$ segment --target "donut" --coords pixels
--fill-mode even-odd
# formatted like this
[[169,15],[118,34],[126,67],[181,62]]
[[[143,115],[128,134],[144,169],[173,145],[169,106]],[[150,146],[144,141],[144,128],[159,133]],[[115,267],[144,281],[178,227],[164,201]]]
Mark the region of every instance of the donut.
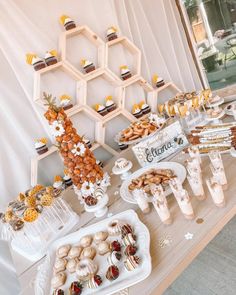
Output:
[[119,235],[121,233],[121,229],[124,224],[124,223],[119,220],[112,220],[108,225],[108,231],[109,235],[115,236],[113,235]]
[[79,279],[83,281],[85,281],[87,280],[95,274],[97,273],[98,267],[91,259],[87,258],[86,258],[84,259],[83,259],[77,264],[76,269],[76,274],[77,274]]
[[132,128],[128,127],[130,128],[125,129],[123,132],[124,137],[129,138],[131,135],[132,137],[133,132]]

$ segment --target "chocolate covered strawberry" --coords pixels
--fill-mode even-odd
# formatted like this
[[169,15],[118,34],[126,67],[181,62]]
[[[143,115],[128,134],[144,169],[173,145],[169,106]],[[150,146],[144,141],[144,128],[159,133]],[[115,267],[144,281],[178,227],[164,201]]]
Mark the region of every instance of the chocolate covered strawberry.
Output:
[[80,295],[82,293],[83,287],[81,283],[77,281],[73,281],[75,282],[72,282],[69,291],[70,289],[70,295]]
[[106,278],[111,281],[112,281],[118,278],[119,276],[119,270],[117,266],[113,265],[109,266],[109,267],[106,273]]
[[117,241],[113,241],[110,245],[111,250],[113,251],[120,252],[121,250],[121,244],[116,240]]

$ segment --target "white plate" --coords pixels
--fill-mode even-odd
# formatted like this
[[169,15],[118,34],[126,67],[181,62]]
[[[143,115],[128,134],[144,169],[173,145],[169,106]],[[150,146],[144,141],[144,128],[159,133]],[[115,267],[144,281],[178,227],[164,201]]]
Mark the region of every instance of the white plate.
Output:
[[[50,282],[53,274],[53,267],[55,259],[55,255],[57,248],[65,244],[77,244],[82,236],[90,234],[94,234],[99,231],[107,230],[107,226],[109,222],[115,219],[123,220],[132,226],[137,237],[137,242],[138,250],[137,254],[141,260],[139,267],[133,271],[127,272],[123,264],[124,259],[122,258],[121,264],[119,265],[120,275],[115,281],[109,282],[105,277],[106,271],[108,267],[107,258],[108,254],[103,256],[96,255],[94,259],[99,265],[99,269],[98,274],[102,277],[103,281],[102,285],[99,288],[95,289],[84,288],[82,294],[87,295],[93,294],[100,295],[105,295],[112,294],[138,283],[146,278],[150,275],[152,267],[151,267],[150,244],[150,235],[147,228],[139,219],[135,211],[133,210],[127,210],[90,226],[81,229],[54,242],[51,246],[48,252],[47,257],[42,265],[39,267],[35,283],[35,295],[46,295],[53,294],[53,290],[50,286]],[[75,274],[70,274],[67,272],[68,276],[65,285],[61,288],[65,290],[65,295],[69,295],[69,287],[72,281],[78,281]],[[116,236],[112,238],[107,238],[111,241],[121,239]]]
[[[136,200],[134,199],[132,194],[129,190],[128,187],[132,180],[149,171],[149,170],[156,169],[171,169],[178,178],[180,179],[181,183],[183,183],[186,177],[186,170],[184,166],[176,162],[161,162],[159,163],[155,163],[142,168],[138,170],[132,174],[123,182],[121,187],[120,190],[120,194],[123,199],[128,202],[131,203],[137,204]],[[172,192],[170,188],[171,187],[167,187],[165,191],[165,195],[167,196],[171,194]],[[152,202],[152,198],[150,196],[150,202]]]

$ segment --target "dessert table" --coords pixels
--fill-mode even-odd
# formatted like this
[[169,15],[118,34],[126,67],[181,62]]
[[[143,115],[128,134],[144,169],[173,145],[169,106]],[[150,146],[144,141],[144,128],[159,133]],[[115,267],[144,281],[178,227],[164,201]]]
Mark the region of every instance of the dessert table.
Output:
[[[137,205],[124,202],[119,195],[119,189],[121,182],[120,177],[111,174],[111,180],[112,186],[108,189],[108,194],[110,198],[109,205],[109,215],[118,213],[128,209],[134,209],[137,213],[141,221],[146,224],[150,232],[151,240],[152,273],[146,280],[119,293],[133,295],[138,294],[162,294],[166,289],[217,234],[236,214],[236,198],[234,194],[236,190],[236,184],[234,181],[234,167],[236,160],[228,154],[222,155],[228,181],[228,190],[225,191],[226,202],[226,206],[222,208],[216,207],[213,202],[206,186],[204,188],[208,199],[200,201],[193,197],[192,202],[196,217],[192,220],[186,220],[182,214],[172,194],[168,198],[168,202],[173,220],[173,225],[165,225],[161,223],[155,210],[146,215],[141,212]],[[12,251],[13,258],[22,288],[22,295],[34,294],[33,286],[38,266],[44,258],[34,264]],[[80,226],[86,226],[94,223],[100,220],[100,218],[95,218],[92,213],[83,212],[73,191],[70,189],[64,192],[64,197],[81,216]],[[139,166],[131,150],[123,152],[123,156],[132,161],[134,165],[132,171],[138,170]],[[209,157],[203,157],[203,177],[204,179],[210,176]],[[188,156],[186,154],[180,153],[170,159],[177,162],[183,163]],[[107,165],[106,170],[111,173],[111,169],[114,164],[115,159]],[[190,192],[192,192],[186,180],[183,186]]]

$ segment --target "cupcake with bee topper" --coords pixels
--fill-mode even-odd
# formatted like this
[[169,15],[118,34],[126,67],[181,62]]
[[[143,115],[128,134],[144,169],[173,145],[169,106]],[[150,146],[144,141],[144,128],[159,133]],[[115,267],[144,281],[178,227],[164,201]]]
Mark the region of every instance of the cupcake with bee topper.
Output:
[[104,116],[108,114],[108,110],[107,110],[106,106],[100,104],[96,104],[94,107],[94,108],[96,111],[98,113],[102,116]]
[[75,28],[76,26],[75,22],[68,16],[66,15],[62,15],[60,18],[60,23],[64,26],[65,30],[69,30]]
[[48,151],[47,142],[48,142],[47,138],[44,137],[44,138],[37,139],[35,142],[35,149],[39,155],[46,153]]
[[112,26],[108,28],[106,34],[107,41],[111,41],[118,38],[117,33],[117,28],[113,26]]
[[150,107],[145,101],[141,101],[139,104],[139,108],[140,108],[143,115],[147,114],[151,112],[151,108]]
[[138,104],[134,104],[132,108],[132,112],[133,116],[135,116],[137,118],[141,118],[143,114],[141,108],[140,110],[140,106]]
[[66,188],[69,187],[73,184],[70,176],[69,173],[68,169],[64,169],[64,175],[63,180]]
[[64,188],[64,183],[62,177],[60,175],[56,175],[54,178],[53,186],[54,190],[54,193],[58,196]]
[[81,65],[85,73],[90,73],[90,72],[95,70],[95,65],[93,64],[94,63],[86,59],[82,59],[81,61]]
[[116,105],[114,101],[112,100],[112,96],[110,95],[111,96],[107,96],[105,99],[106,103],[105,104],[107,111],[110,112],[114,111],[116,109]]
[[37,71],[42,69],[46,67],[46,64],[44,58],[42,58],[37,55],[33,53],[27,53],[26,56],[26,62],[34,67],[34,70]]
[[47,51],[44,58],[47,65],[48,66],[55,64],[58,62],[57,57],[58,54],[56,50],[50,50],[52,51]]
[[164,86],[165,83],[163,78],[160,77],[156,74],[154,74],[152,78],[153,85],[158,88]]
[[67,95],[68,94],[64,94],[60,96],[60,106],[65,110],[67,110],[73,107],[72,100],[71,96]]
[[127,65],[124,65],[120,66],[120,76],[122,80],[126,80],[130,78],[132,75]]

